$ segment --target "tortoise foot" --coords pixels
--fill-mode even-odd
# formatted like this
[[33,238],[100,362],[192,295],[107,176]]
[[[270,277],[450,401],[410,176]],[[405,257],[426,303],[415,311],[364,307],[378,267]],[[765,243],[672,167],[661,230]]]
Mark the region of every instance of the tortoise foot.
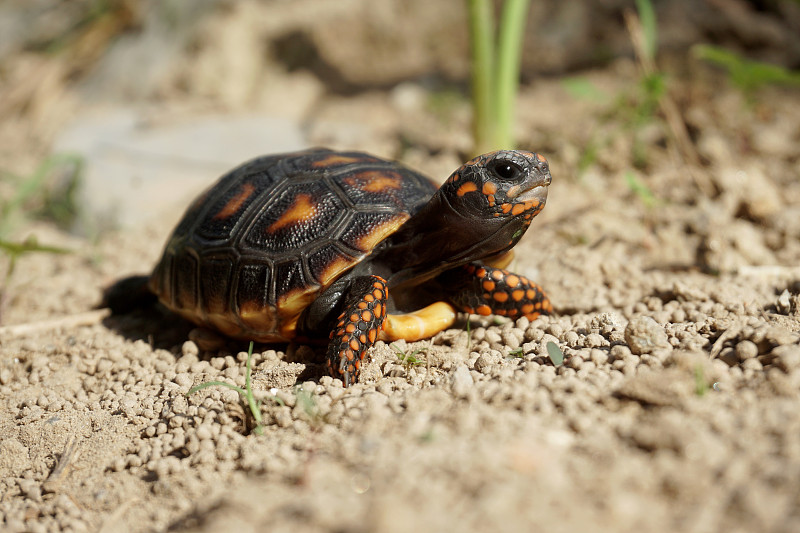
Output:
[[382,328],[386,314],[386,303],[388,296],[386,281],[378,276],[366,276],[355,281],[350,293],[357,296],[346,305],[345,309],[339,316],[335,327],[330,336],[331,340],[327,352],[327,364],[330,375],[341,379],[345,387],[357,381],[367,350],[375,343]]

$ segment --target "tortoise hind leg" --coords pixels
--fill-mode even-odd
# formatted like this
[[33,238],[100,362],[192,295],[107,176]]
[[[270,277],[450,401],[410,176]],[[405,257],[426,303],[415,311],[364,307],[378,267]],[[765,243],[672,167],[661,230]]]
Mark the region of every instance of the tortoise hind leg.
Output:
[[388,297],[388,288],[385,280],[379,276],[371,275],[355,279],[350,288],[348,297],[345,301],[344,311],[339,315],[335,327],[331,333],[327,353],[328,370],[331,375],[342,379],[345,387],[356,382],[360,373],[362,362],[368,349],[375,343],[382,328],[386,314],[386,304]]
[[151,292],[148,286],[149,276],[132,276],[119,280],[104,290],[103,298],[98,308],[110,308],[113,314],[126,314],[136,309],[149,307],[155,304],[157,300],[156,295]]
[[486,315],[494,314],[511,318],[518,318],[525,315],[530,321],[542,314],[549,314],[554,311],[551,302],[539,285],[522,276],[501,268],[497,268],[472,261],[460,268],[451,270],[443,274],[441,278],[443,284],[450,288],[451,293],[450,300],[456,307],[465,312]]

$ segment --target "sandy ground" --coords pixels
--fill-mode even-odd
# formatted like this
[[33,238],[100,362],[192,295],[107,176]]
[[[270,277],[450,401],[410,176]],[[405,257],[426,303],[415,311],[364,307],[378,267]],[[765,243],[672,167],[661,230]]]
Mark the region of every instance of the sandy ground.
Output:
[[[469,318],[429,341],[377,345],[359,383],[347,389],[324,374],[314,350],[303,346],[258,346],[253,356],[253,387],[263,403],[264,433],[253,434],[251,418],[235,392],[216,386],[186,397],[190,387],[214,379],[245,386],[245,344],[230,352],[202,352],[187,338],[190,326],[158,310],[71,324],[93,308],[104,286],[122,275],[150,270],[183,205],[138,227],[105,233],[96,241],[66,234],[48,224],[30,223],[15,233],[75,250],[68,255],[23,255],[7,285],[0,334],[0,519],[3,531],[355,531],[765,531],[800,531],[800,170],[800,95],[787,90],[765,89],[750,100],[718,73],[697,65],[691,76],[673,75],[670,86],[696,146],[697,164],[687,164],[661,121],[632,126],[614,95],[629,95],[638,78],[632,62],[625,60],[583,75],[607,98],[574,98],[560,79],[541,79],[521,93],[519,135],[523,147],[543,152],[551,162],[553,181],[548,204],[518,247],[514,269],[543,284],[558,313],[532,322]],[[467,103],[460,101],[430,110],[425,87],[407,84],[398,90],[317,99],[306,127],[309,143],[362,149],[402,160],[442,181],[461,161],[469,145]],[[566,358],[555,367],[544,346],[556,342]],[[167,103],[156,111],[186,113],[186,104]],[[627,173],[652,193],[635,192]],[[397,352],[415,353],[416,363],[402,362]],[[308,78],[297,73],[293,87],[304,87]]]

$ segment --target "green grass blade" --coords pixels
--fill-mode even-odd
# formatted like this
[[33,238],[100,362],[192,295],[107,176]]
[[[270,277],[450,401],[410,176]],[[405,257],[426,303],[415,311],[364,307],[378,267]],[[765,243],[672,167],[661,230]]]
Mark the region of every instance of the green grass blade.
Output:
[[644,51],[649,60],[654,60],[656,55],[657,45],[657,23],[654,9],[650,0],[636,0],[637,11],[641,23],[644,36]]
[[513,136],[513,117],[519,84],[521,54],[528,9],[530,4],[530,0],[506,0],[504,4],[501,19],[499,33],[496,80],[497,122],[493,148],[510,149],[515,147]]
[[251,381],[251,362],[254,345],[252,340],[249,345],[246,363],[246,374],[245,378],[246,384],[245,388],[246,392],[245,396],[247,399],[250,410],[256,422],[257,433],[261,435],[260,430],[262,422],[262,419],[260,407],[252,392]]
[[239,387],[226,382],[218,381],[210,381],[195,386],[190,389],[184,396],[189,396],[199,391],[212,386],[220,386],[228,388],[235,391],[241,395],[246,396],[246,391]]
[[471,63],[472,67],[471,78],[473,117],[473,130],[477,152],[482,153],[490,149],[496,125],[494,104],[495,100],[494,87],[494,19],[492,9],[492,3],[488,0],[467,0],[471,49]]

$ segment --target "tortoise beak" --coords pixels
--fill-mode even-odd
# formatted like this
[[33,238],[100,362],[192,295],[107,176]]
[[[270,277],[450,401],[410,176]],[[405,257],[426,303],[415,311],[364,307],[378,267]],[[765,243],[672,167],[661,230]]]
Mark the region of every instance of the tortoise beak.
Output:
[[548,193],[548,188],[552,180],[549,170],[544,172],[536,172],[525,183],[512,187],[508,190],[507,197],[517,202],[526,202],[536,200],[544,205],[546,201]]

